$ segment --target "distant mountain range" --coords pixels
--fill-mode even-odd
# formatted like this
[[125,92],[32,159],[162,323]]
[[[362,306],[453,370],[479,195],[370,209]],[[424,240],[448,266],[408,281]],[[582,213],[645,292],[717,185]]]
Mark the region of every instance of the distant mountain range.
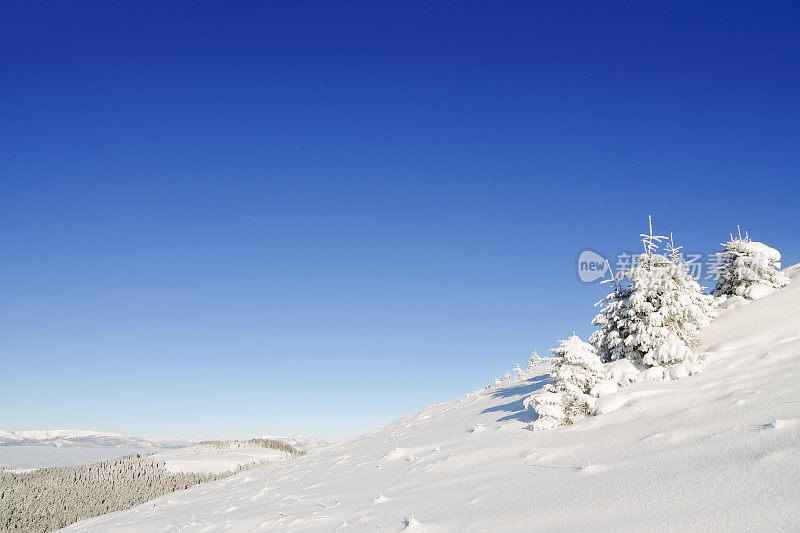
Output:
[[[197,442],[174,439],[145,439],[114,433],[96,431],[76,430],[30,430],[13,432],[0,429],[0,446],[44,446],[53,447],[152,448],[156,449],[173,448],[179,448],[193,446]],[[257,438],[277,440],[285,442],[301,450],[308,451],[322,447],[330,443],[319,439],[303,435],[289,436],[263,435]]]
[[38,446],[61,447],[98,447],[153,448],[179,448],[193,445],[190,441],[162,439],[144,439],[113,433],[95,431],[73,430],[34,430],[13,432],[0,429],[0,446]]

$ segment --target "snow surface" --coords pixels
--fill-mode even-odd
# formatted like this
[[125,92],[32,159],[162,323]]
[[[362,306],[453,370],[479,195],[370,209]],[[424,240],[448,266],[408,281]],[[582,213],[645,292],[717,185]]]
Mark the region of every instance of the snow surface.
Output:
[[66,529],[84,532],[124,531],[329,531],[343,526],[350,531],[419,529],[424,531],[673,530],[794,530],[800,519],[800,302],[800,282],[736,309],[727,309],[702,333],[701,351],[709,356],[703,372],[670,382],[639,381],[599,400],[606,404],[602,415],[544,433],[525,430],[533,413],[523,410],[523,400],[547,381],[545,375],[473,392],[458,400],[432,406],[367,434],[332,444],[307,455],[164,496],[135,508],[82,521]]

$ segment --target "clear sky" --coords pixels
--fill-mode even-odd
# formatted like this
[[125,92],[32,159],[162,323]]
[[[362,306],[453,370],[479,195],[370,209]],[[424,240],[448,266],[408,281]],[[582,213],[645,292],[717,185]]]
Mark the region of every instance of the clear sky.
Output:
[[302,433],[333,439],[361,433],[421,408],[478,389],[537,349],[543,352],[574,330],[587,335],[603,288],[579,282],[575,265],[578,252],[589,247],[606,255],[636,249],[651,212],[658,232],[672,232],[688,250],[711,253],[737,224],[784,253],[785,265],[799,262],[800,6],[797,2],[106,2],[3,2],[0,16],[0,429],[99,429],[147,437],[244,438],[266,433]]

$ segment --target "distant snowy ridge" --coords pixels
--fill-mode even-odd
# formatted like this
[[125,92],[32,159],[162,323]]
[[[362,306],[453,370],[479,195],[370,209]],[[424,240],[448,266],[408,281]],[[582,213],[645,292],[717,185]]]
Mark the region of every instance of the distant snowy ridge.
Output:
[[29,430],[12,432],[5,430],[0,430],[0,446],[39,446],[62,447],[104,447],[113,448],[117,447],[142,448],[178,448],[192,446],[192,442],[180,440],[154,439],[144,439],[115,433],[81,430]]
[[[0,446],[38,446],[61,447],[104,447],[113,448],[117,447],[134,448],[182,448],[196,445],[199,442],[174,439],[147,439],[124,435],[116,433],[85,430],[33,430],[11,431],[0,429]],[[263,435],[256,438],[281,441],[304,451],[308,451],[327,446],[328,442],[317,438],[303,435],[285,436]]]
[[293,454],[283,451],[270,448],[235,448],[215,449],[193,446],[185,448],[159,451],[152,456],[164,462],[166,470],[171,473],[182,473],[219,474],[234,471],[238,468],[252,467],[258,465],[262,465],[292,458]]
[[255,438],[273,440],[284,442],[302,451],[310,451],[329,445],[330,443],[326,441],[313,437],[303,435],[287,436],[266,435],[262,435]]

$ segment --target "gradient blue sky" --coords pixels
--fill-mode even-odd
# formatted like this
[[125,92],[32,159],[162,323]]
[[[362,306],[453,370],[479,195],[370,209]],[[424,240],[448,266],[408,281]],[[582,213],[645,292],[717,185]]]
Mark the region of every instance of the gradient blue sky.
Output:
[[800,261],[797,233],[800,154],[800,5],[795,2],[225,2],[5,2],[0,9],[0,284],[0,429],[76,428],[114,431],[148,437],[243,438],[265,433],[305,433],[333,440],[366,431],[433,403],[452,399],[484,385],[536,349],[544,351],[573,330],[587,335],[602,287],[579,283],[574,266],[579,250],[636,250],[650,212],[660,232],[672,231],[687,249],[710,253],[739,224],[784,253],[785,265]]

